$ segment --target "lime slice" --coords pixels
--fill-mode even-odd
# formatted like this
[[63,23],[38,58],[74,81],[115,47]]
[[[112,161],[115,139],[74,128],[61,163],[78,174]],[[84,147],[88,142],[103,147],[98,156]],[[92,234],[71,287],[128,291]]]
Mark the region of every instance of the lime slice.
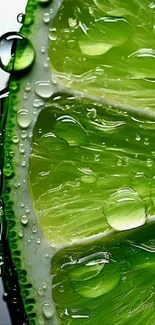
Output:
[[[155,160],[154,63],[154,5],[145,1],[132,1],[125,3],[120,0],[111,1],[89,0],[85,2],[69,0],[38,1],[30,0],[27,6],[25,19],[21,32],[31,45],[32,60],[18,45],[14,61],[18,66],[18,73],[11,76],[9,88],[8,113],[6,124],[4,147],[4,184],[3,191],[4,209],[12,258],[17,270],[23,302],[30,325],[133,325],[155,325],[154,298],[155,243],[154,239],[155,223],[155,207],[154,174]],[[25,56],[27,61],[22,61]]]

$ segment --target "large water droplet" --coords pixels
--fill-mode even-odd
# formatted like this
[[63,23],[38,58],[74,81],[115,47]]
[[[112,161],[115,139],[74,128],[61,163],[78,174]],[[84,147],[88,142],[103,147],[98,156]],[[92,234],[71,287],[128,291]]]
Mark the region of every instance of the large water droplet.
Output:
[[32,118],[27,110],[20,110],[19,112],[18,110],[17,117],[17,121],[18,125],[22,128],[28,128],[30,125],[32,121]]
[[14,144],[16,144],[20,141],[19,140],[18,136],[13,136],[13,139],[12,140]]
[[[11,33],[4,34],[0,39],[0,46],[3,51],[1,51],[0,63],[0,67],[5,71],[10,73],[17,73],[21,71],[25,70],[30,67],[33,63],[35,58],[35,52],[31,42],[22,35],[20,33],[10,32]],[[6,61],[8,62],[4,62],[3,57],[4,52],[6,57],[6,51],[10,50],[9,51],[11,52],[9,58],[10,59]],[[7,55],[8,57],[8,52]]]
[[23,225],[27,225],[28,223],[28,216],[24,215],[22,215],[21,218],[21,222]]
[[55,41],[57,39],[57,35],[56,28],[50,28],[49,31],[49,38],[51,41]]
[[52,306],[48,303],[47,302],[42,305],[42,309],[44,316],[48,319],[52,318],[53,314],[54,314],[54,310]]
[[43,98],[49,98],[53,95],[53,91],[52,86],[50,81],[39,81],[35,83],[35,91],[37,94],[38,95]]
[[55,125],[54,123],[54,132],[56,135],[57,136],[65,141],[71,146],[75,146],[82,145],[86,144],[88,140],[87,138],[87,134],[85,130],[79,122],[77,121],[72,117],[68,115],[64,115],[57,118]]
[[46,13],[43,15],[43,19],[44,23],[48,24],[50,21],[50,13]]
[[146,217],[145,206],[144,202],[141,198],[138,193],[129,188],[122,188],[111,195],[107,201],[105,201],[104,206],[104,211],[107,221],[108,222],[110,226],[119,231],[124,230],[132,229],[143,225],[146,221]]

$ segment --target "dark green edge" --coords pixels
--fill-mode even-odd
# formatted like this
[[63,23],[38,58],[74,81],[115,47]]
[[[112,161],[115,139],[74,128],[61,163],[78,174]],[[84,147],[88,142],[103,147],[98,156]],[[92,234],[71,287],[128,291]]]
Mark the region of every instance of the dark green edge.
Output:
[[[31,293],[32,284],[27,282],[27,274],[26,270],[22,269],[21,257],[21,253],[18,247],[18,236],[16,230],[16,217],[13,211],[13,203],[9,197],[10,189],[9,185],[10,181],[14,176],[14,167],[13,156],[10,154],[12,146],[13,129],[15,125],[13,121],[17,112],[16,109],[16,105],[18,101],[18,93],[20,90],[20,81],[19,77],[11,76],[9,83],[9,97],[5,101],[4,107],[8,107],[8,116],[7,116],[5,133],[4,142],[4,162],[3,185],[3,196],[2,194],[4,205],[4,213],[6,221],[7,232],[8,240],[11,252],[13,262],[15,265],[17,271],[19,283],[26,313],[29,319],[29,325],[35,325],[36,313],[34,313],[34,308],[36,301],[30,297]],[[35,16],[36,10],[38,6],[37,0],[29,0],[26,9],[26,14],[23,26],[20,31],[26,38],[31,34],[33,25],[35,20]]]

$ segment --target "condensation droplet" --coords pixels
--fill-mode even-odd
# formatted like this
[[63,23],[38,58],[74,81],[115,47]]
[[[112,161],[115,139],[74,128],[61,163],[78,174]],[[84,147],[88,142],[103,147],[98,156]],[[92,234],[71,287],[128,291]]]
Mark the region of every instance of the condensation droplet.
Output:
[[69,18],[68,21],[69,26],[72,28],[76,27],[77,23],[77,20],[73,18]]
[[15,182],[14,185],[15,188],[19,188],[21,185],[22,184],[18,181],[19,182]]
[[27,137],[27,132],[28,131],[22,130],[21,134],[21,138],[24,139],[28,138]]
[[18,233],[19,237],[22,238],[23,238],[24,234],[23,230],[19,230]]
[[32,231],[34,234],[37,233],[37,229],[38,228],[34,227],[33,226]]
[[21,222],[23,225],[27,225],[28,223],[28,216],[24,215],[22,215],[21,218]]
[[26,166],[26,161],[24,159],[21,164],[23,168],[24,167]]
[[146,217],[145,204],[144,202],[138,193],[129,188],[122,188],[111,195],[107,201],[105,201],[103,208],[106,219],[110,226],[119,231],[131,229],[141,226],[146,223]]
[[50,81],[39,81],[35,83],[35,90],[36,94],[43,98],[49,98],[53,95],[53,91],[52,86]]
[[20,141],[19,140],[18,136],[13,136],[13,140],[12,140],[14,144],[16,144]]
[[25,88],[26,93],[27,92],[31,91],[31,84],[30,83],[26,83]]
[[24,154],[25,152],[25,148],[23,144],[21,142],[19,145],[19,150],[21,154]]
[[48,24],[50,21],[50,13],[44,13],[43,18],[44,23]]
[[137,140],[135,141],[140,141],[141,139],[141,137],[137,134],[135,138]]
[[52,306],[47,302],[42,305],[42,310],[45,317],[45,318],[50,319],[51,319],[54,313],[54,310]]
[[58,80],[57,79],[57,75],[56,74],[52,74],[52,80],[53,84],[57,84]]
[[37,238],[36,242],[37,244],[41,244],[41,239],[39,238]]
[[23,202],[22,201],[20,205],[23,209],[24,207],[25,206]]
[[55,41],[57,38],[57,33],[56,28],[50,28],[49,31],[49,35],[48,35],[50,40],[53,41]]
[[153,164],[153,162],[149,157],[146,162],[147,163],[147,167],[151,168]]
[[145,145],[149,145],[149,138],[145,137],[147,138],[144,138],[144,143]]
[[27,206],[25,209],[26,214],[27,213],[31,212],[30,211],[30,210]]
[[42,107],[44,105],[44,101],[41,99],[35,99],[33,102],[33,107],[38,108]]
[[47,283],[45,282],[42,283],[42,287],[45,291],[47,287]]
[[41,52],[43,55],[46,51],[46,47],[45,46],[41,46]]
[[27,100],[28,96],[27,97],[27,93],[24,93],[23,95],[23,99],[26,100]]
[[17,117],[17,121],[18,125],[22,128],[28,128],[30,125],[32,121],[32,118],[27,110],[20,110],[19,112],[18,110]]
[[17,21],[22,24],[24,21],[25,15],[22,13],[21,13],[17,15]]
[[43,296],[44,292],[44,290],[41,286],[38,290],[38,294],[39,296]]

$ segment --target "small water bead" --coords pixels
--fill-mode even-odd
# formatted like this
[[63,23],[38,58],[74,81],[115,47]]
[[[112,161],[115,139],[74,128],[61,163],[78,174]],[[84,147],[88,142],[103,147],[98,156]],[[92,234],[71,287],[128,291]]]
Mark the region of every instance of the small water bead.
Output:
[[49,35],[48,35],[50,40],[53,41],[57,40],[57,32],[56,28],[49,28]]
[[24,93],[23,95],[23,99],[26,100],[27,100],[28,96],[27,97],[27,93]]
[[24,234],[23,230],[19,230],[18,233],[19,237],[22,238],[23,238]]
[[36,94],[43,98],[50,98],[53,94],[53,89],[51,88],[53,88],[50,81],[39,81],[35,83],[35,90]]
[[27,215],[22,215],[21,218],[21,222],[23,225],[27,225],[29,220]]
[[39,246],[41,243],[41,242],[40,238],[37,238],[36,242]]
[[46,51],[46,47],[45,46],[41,46],[41,52],[43,55]]
[[104,206],[103,208],[106,219],[110,226],[119,231],[131,229],[141,226],[146,223],[146,217],[145,204],[138,193],[129,188],[122,188],[111,195],[107,201],[105,201]]
[[42,310],[45,317],[45,318],[50,319],[51,319],[54,313],[54,310],[52,306],[47,302],[42,305]]
[[34,227],[33,226],[32,231],[34,234],[37,233],[37,229],[38,228]]
[[19,145],[19,150],[21,154],[24,154],[25,152],[25,148],[23,144],[21,142]]
[[38,321],[38,325],[45,325],[45,323],[46,323],[44,318],[41,316],[39,316]]
[[25,207],[25,212],[28,213],[30,212],[30,209],[27,207]]
[[137,134],[135,138],[137,140],[135,141],[140,141],[141,139],[141,137]]
[[21,185],[22,184],[18,181],[19,182],[15,182],[14,185],[15,188],[19,188]]
[[21,138],[24,139],[28,138],[27,137],[27,132],[28,131],[22,130],[21,134]]
[[26,162],[27,161],[23,160],[21,165],[23,166],[21,167],[25,167],[26,166]]
[[26,83],[25,87],[25,91],[28,92],[32,91],[31,90],[31,84],[30,83]]
[[23,208],[24,208],[25,205],[22,201],[20,205],[22,209]]
[[90,184],[96,182],[96,175],[92,174],[88,175],[85,175],[81,176],[81,181],[86,184]]
[[16,144],[20,141],[19,140],[18,136],[13,136],[13,140],[12,140],[14,144]]
[[68,21],[69,26],[72,28],[76,27],[77,26],[77,22],[76,18],[69,18]]
[[57,76],[57,75],[53,73],[52,76],[52,80],[53,84],[57,84],[58,81]]
[[39,296],[43,296],[44,292],[44,290],[41,286],[38,290],[38,294]]
[[146,162],[147,163],[147,167],[151,168],[153,166],[153,162],[149,157]]
[[30,125],[32,121],[32,117],[30,115],[28,111],[23,109],[23,110],[18,111],[17,116],[17,121],[18,125],[22,128],[28,128]]
[[42,287],[45,291],[47,287],[47,283],[45,282],[42,283]]
[[41,99],[35,99],[33,102],[33,107],[38,108],[42,107],[44,105],[44,101]]
[[145,137],[147,138],[144,138],[144,143],[145,145],[149,145],[149,138]]
[[44,13],[43,18],[44,23],[48,24],[50,21],[50,17],[51,19],[50,14],[51,13]]

